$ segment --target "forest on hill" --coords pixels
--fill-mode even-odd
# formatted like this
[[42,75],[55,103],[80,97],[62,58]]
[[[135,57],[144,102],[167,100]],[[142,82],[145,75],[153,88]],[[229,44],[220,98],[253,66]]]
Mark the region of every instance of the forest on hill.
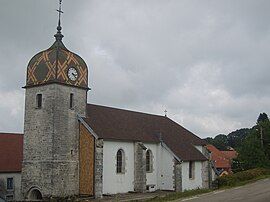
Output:
[[230,147],[236,149],[240,147],[242,145],[243,141],[250,132],[251,129],[247,128],[243,128],[232,132],[227,135],[223,134],[220,134],[214,137],[215,138],[209,137],[205,139],[208,143],[213,145],[220,150],[225,151],[230,149]]
[[243,128],[232,132],[227,135],[221,134],[218,135],[213,138],[209,137],[205,139],[208,143],[213,145],[220,150],[229,150],[231,147],[237,151],[238,155],[237,159],[233,163],[233,170],[237,171],[249,169],[259,167],[270,167],[270,122],[267,113],[260,113],[256,123],[252,128]]

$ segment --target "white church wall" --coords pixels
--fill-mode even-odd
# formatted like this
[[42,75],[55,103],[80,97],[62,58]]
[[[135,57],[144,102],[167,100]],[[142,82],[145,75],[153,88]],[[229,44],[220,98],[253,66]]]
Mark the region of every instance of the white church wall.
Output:
[[[130,191],[134,191],[134,183],[133,185],[134,179],[134,145],[132,142],[104,141],[103,150],[103,194],[108,194],[125,193]],[[120,174],[121,173],[116,173],[116,154],[119,149],[123,149],[125,156],[125,172]]]
[[0,173],[0,181],[5,187],[6,190],[7,186],[7,178],[13,178],[13,189],[9,190],[7,190],[7,194],[6,192],[5,197],[9,197],[9,199],[13,198],[13,200],[21,200],[21,173],[14,173],[10,172],[12,173]]
[[159,169],[158,174],[158,185],[159,189],[164,190],[174,190],[174,156],[168,151],[163,147],[160,144],[158,151],[159,159],[157,164]]
[[195,161],[195,167],[194,174],[195,174],[194,178],[190,179],[189,176],[189,162],[183,162],[182,165],[182,187],[183,191],[185,190],[189,190],[193,189],[202,188],[202,162],[200,161]]
[[151,150],[153,157],[153,167],[152,172],[146,172],[146,185],[155,185],[153,189],[150,190],[153,191],[158,189],[158,169],[159,169],[157,164],[158,160],[158,150],[159,144],[144,143],[144,145],[146,148]]

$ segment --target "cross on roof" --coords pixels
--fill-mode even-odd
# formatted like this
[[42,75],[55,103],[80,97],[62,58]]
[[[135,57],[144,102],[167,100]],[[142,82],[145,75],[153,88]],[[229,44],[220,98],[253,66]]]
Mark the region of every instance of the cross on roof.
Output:
[[59,13],[59,18],[58,25],[60,28],[61,24],[61,14],[63,13],[62,8],[62,0],[59,0],[59,9],[55,10]]
[[169,112],[165,109],[164,113],[165,111],[165,117],[167,117],[167,112]]
[[61,41],[63,37],[63,35],[61,33],[62,28],[61,25],[61,14],[63,13],[62,8],[62,0],[59,0],[59,9],[56,10],[59,14],[58,24],[57,29],[57,33],[54,35],[57,41]]

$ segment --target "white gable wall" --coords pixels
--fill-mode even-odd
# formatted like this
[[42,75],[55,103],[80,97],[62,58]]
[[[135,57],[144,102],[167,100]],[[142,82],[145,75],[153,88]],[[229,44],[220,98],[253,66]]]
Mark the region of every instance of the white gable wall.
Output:
[[159,158],[158,165],[159,163],[159,181],[158,179],[159,184],[158,185],[159,189],[164,190],[174,190],[174,157],[170,152],[160,145],[158,154]]
[[[130,191],[134,191],[134,183],[133,185],[134,179],[134,143],[130,142],[104,141],[103,150],[103,194],[108,194],[125,193]],[[116,173],[116,154],[119,149],[123,150],[125,154],[125,173],[123,174]]]
[[153,155],[153,172],[146,172],[146,185],[155,185],[154,190],[158,189],[158,174],[159,170],[158,163],[158,150],[159,144],[156,144],[144,143],[144,145],[146,148],[151,150]]
[[182,190],[189,190],[193,189],[202,188],[202,162],[200,161],[195,161],[195,175],[194,179],[190,179],[189,176],[189,162],[183,162],[182,165]]
[[168,150],[161,146],[161,144],[157,144],[143,143],[146,148],[151,150],[153,155],[153,172],[151,173],[146,173],[146,179],[147,177],[146,185],[155,185],[155,190],[159,189],[164,190],[174,190],[174,157]]
[[[134,142],[110,141],[104,141],[103,152],[103,194],[107,194],[126,193],[130,191],[134,191]],[[159,189],[164,190],[174,190],[174,163],[175,159],[172,153],[160,144],[148,143],[143,143],[147,149],[151,149],[153,156],[153,173],[146,173],[146,185],[155,185],[155,190]],[[188,190],[193,189],[202,188],[202,161],[195,161],[195,175],[194,179],[189,179],[189,162],[182,162],[182,190]],[[116,154],[119,149],[123,149],[125,156],[125,174],[116,174]],[[201,150],[201,147],[195,147],[199,150]]]

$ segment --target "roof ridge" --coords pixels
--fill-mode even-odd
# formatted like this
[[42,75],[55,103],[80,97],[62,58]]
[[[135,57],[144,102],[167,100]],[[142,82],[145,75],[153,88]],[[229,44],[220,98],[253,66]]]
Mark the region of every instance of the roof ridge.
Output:
[[23,133],[19,133],[15,132],[16,133],[8,132],[0,132],[0,135],[25,135]]
[[150,113],[147,113],[139,111],[131,110],[127,109],[119,108],[108,106],[95,104],[89,103],[87,103],[88,106],[91,105],[98,107],[109,108],[109,109],[118,110],[124,111],[132,113],[144,114],[145,115],[154,116],[162,118],[166,118],[170,119],[169,118],[164,116]]
[[199,150],[194,147],[194,145],[204,145],[205,143],[197,136],[172,120],[167,117],[153,114],[149,114],[142,112],[133,111],[129,110],[93,104],[87,104],[87,118],[84,119],[86,122],[95,132],[101,139],[131,141],[154,142],[160,142],[158,137],[162,135],[162,139],[173,152],[184,161],[193,160],[207,160],[203,154]]

